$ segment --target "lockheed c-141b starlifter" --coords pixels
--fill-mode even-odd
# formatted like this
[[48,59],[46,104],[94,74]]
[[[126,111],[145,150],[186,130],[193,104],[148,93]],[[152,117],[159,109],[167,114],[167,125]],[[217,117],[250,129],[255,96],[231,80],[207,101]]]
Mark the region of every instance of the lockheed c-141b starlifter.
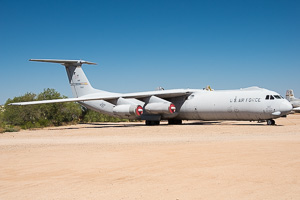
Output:
[[292,109],[292,105],[277,93],[263,88],[253,87],[235,90],[224,90],[214,91],[198,89],[178,89],[131,93],[115,93],[94,89],[91,85],[82,69],[82,64],[86,64],[95,65],[96,63],[80,60],[64,60],[42,59],[31,59],[30,61],[57,63],[64,65],[65,67],[74,98],[48,100],[27,102],[13,103],[9,105],[26,105],[52,103],[67,102],[77,102],[90,109],[106,114],[123,118],[132,119],[145,120],[146,125],[158,125],[161,120],[168,120],[168,124],[181,124],[183,120],[231,120],[254,121],[267,121],[267,125],[275,125],[274,119],[288,115]]

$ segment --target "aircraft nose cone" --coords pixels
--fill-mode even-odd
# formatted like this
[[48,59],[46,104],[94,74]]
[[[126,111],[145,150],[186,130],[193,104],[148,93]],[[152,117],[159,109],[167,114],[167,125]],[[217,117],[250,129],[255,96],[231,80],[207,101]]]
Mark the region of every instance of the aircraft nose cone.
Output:
[[280,111],[283,113],[289,113],[292,109],[293,108],[291,104],[291,103],[286,100],[280,105]]

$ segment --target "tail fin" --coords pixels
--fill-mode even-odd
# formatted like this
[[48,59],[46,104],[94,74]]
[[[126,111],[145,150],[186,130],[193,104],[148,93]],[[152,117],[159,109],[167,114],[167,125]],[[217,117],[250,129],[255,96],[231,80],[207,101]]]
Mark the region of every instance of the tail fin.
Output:
[[295,99],[293,90],[291,89],[290,89],[286,91],[286,99],[290,101],[291,100]]
[[69,81],[72,91],[74,97],[80,97],[86,95],[100,92],[104,92],[105,91],[98,90],[93,88],[89,82],[84,72],[81,67],[83,63],[84,64],[96,65],[96,63],[94,63],[82,60],[63,60],[43,59],[30,59],[30,61],[46,62],[55,63],[59,63],[65,66]]

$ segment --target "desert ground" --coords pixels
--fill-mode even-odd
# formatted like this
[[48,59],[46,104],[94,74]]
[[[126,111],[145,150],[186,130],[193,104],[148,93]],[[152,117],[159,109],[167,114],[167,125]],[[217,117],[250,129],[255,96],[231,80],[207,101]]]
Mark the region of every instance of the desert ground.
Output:
[[276,120],[276,126],[267,126],[266,123],[229,121],[213,122],[184,121],[184,125],[167,125],[166,121],[159,126],[144,126],[143,122],[117,123],[98,123],[48,128],[36,130],[25,130],[15,133],[8,133],[0,134],[0,200],[17,199],[113,199],[115,200],[138,199],[184,200],[201,199],[300,199],[300,115],[295,114]]

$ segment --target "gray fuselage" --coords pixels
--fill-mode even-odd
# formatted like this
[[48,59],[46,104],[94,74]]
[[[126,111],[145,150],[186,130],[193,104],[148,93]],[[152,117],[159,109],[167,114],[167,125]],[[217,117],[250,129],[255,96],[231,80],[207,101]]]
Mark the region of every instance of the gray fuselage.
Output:
[[[173,103],[176,107],[176,112],[172,114],[165,114],[159,115],[160,119],[169,119],[192,120],[244,120],[255,121],[273,119],[286,115],[291,111],[291,105],[287,100],[282,98],[278,93],[265,89],[255,87],[237,90],[222,90],[218,91],[196,90],[187,90],[193,92],[189,95],[172,98],[168,98],[167,100]],[[101,101],[88,101],[83,103],[84,106],[97,111],[115,116],[111,111],[115,105],[114,103],[100,100]],[[128,116],[129,119],[144,119],[143,116],[152,117],[154,118],[158,115],[149,115],[144,111],[144,115],[137,117]],[[141,105],[144,106],[142,98],[141,100]],[[271,98],[266,99],[267,95]]]

